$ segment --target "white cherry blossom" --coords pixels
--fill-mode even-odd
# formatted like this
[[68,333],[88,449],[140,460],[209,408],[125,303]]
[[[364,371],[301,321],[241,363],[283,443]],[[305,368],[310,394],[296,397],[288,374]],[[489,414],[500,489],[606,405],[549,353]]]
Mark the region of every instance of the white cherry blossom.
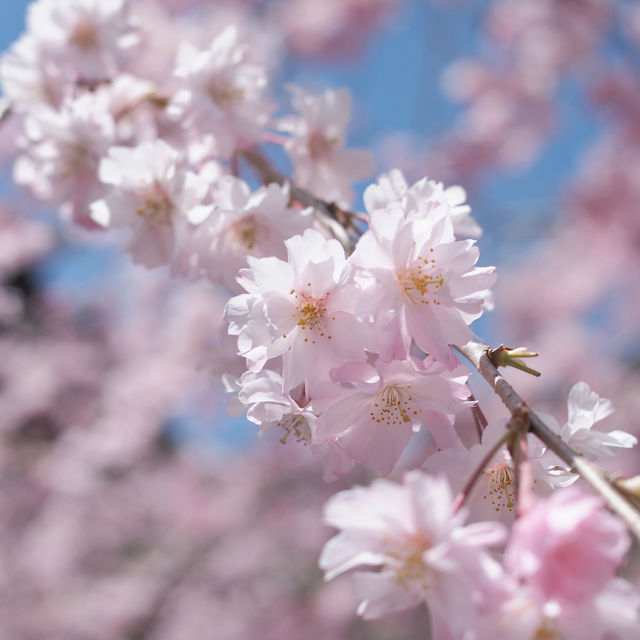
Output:
[[482,230],[470,215],[471,208],[466,202],[466,193],[461,186],[452,186],[447,188],[441,183],[425,178],[409,186],[402,172],[396,169],[378,177],[377,183],[369,186],[366,190],[364,196],[365,205],[368,211],[383,210],[396,205],[400,205],[403,211],[408,212],[408,217],[424,215],[425,211],[430,211],[439,207],[446,207],[451,218],[456,237],[462,238],[466,237],[477,238],[481,236]]
[[110,112],[104,108],[104,104],[92,94],[85,94],[75,100],[66,100],[59,111],[43,105],[30,111],[24,123],[23,153],[18,159],[14,167],[14,179],[31,190],[39,198],[52,204],[62,205],[62,212],[82,224],[89,222],[89,204],[101,195],[102,187],[97,175],[100,161],[113,141],[115,124]]
[[341,531],[325,545],[319,563],[327,580],[357,567],[379,568],[379,572],[357,572],[354,577],[356,594],[362,601],[357,612],[366,619],[373,619],[427,602],[432,613],[447,621],[454,633],[473,628],[479,607],[497,596],[502,570],[486,553],[485,547],[503,542],[505,531],[501,524],[485,522],[464,526],[465,513],[452,513],[452,494],[445,478],[430,476],[418,471],[406,474],[403,486],[380,478],[367,487],[359,487],[338,493],[330,499],[325,508],[325,522]]
[[198,252],[201,256],[200,263],[202,269],[210,278],[224,282],[228,288],[234,291],[242,291],[236,280],[240,269],[247,266],[247,256],[263,257],[274,256],[281,259],[286,257],[285,239],[300,234],[313,223],[312,210],[289,208],[289,187],[271,183],[252,192],[245,182],[232,176],[225,176],[218,180],[213,189],[213,201],[216,208],[205,222],[199,226],[197,233]]
[[585,382],[578,382],[570,391],[568,399],[568,421],[560,430],[560,437],[577,451],[594,460],[615,457],[615,448],[630,448],[637,444],[637,438],[631,434],[620,430],[605,432],[592,429],[595,423],[600,421],[612,414],[614,410],[611,402],[592,391]]
[[370,151],[359,149],[345,149],[346,130],[351,110],[351,99],[348,90],[328,90],[317,96],[309,94],[298,88],[292,88],[294,106],[300,115],[285,118],[280,121],[280,128],[292,135],[285,147],[294,165],[294,181],[300,186],[307,189],[312,193],[328,201],[348,206],[353,198],[352,183],[369,177],[375,170],[373,156]]
[[189,223],[188,216],[205,206],[201,203],[208,186],[197,175],[183,170],[179,165],[180,154],[160,139],[134,148],[112,147],[100,166],[100,180],[112,188],[105,198],[94,203],[91,209],[92,218],[104,227],[129,230],[131,234],[126,246],[134,261],[150,268],[169,263],[181,242],[185,241]]
[[198,130],[211,135],[210,148],[217,156],[227,158],[237,149],[246,148],[259,140],[272,112],[272,105],[263,97],[267,82],[267,76],[264,68],[251,59],[248,45],[240,42],[237,29],[231,25],[214,39],[209,48],[201,50],[186,42],[179,47],[175,74],[181,86],[168,105],[168,113],[171,118],[182,123],[184,127],[196,126]]
[[398,202],[386,208],[372,211],[369,229],[360,240],[353,256],[354,264],[359,267],[366,289],[359,307],[359,316],[374,325],[378,352],[384,360],[401,359],[407,357],[413,340],[420,349],[452,368],[459,362],[448,344],[464,344],[474,336],[468,325],[481,315],[495,277],[494,267],[475,267],[479,253],[472,240],[456,241],[447,205],[416,211],[404,211],[402,203]]
[[27,18],[28,31],[37,42],[38,47],[44,56],[62,69],[65,74],[84,81],[99,81],[117,74],[128,55],[128,50],[139,41],[128,14],[127,0],[38,0],[29,7]]
[[267,361],[282,355],[284,388],[291,389],[299,384],[328,380],[330,371],[346,361],[365,360],[365,348],[370,347],[367,330],[355,317],[353,309],[359,290],[353,279],[342,246],[335,240],[327,240],[317,230],[309,229],[301,236],[295,236],[285,242],[288,254],[288,263],[274,257],[262,258],[248,258],[249,268],[242,270],[238,281],[248,293],[231,298],[225,312],[230,324],[229,333],[238,336],[238,352],[247,358],[249,371],[260,371]]

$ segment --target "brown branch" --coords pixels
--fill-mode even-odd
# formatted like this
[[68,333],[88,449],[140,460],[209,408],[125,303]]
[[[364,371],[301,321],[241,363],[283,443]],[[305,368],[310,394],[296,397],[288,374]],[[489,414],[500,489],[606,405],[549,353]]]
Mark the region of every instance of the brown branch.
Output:
[[[562,440],[531,410],[529,431],[539,438],[549,449],[555,453],[588,483],[604,500],[610,510],[618,515],[627,525],[636,537],[640,540],[640,512],[618,488],[608,478],[606,472],[597,465],[584,457],[574,450]],[[463,346],[454,346],[481,374],[514,417],[527,408],[526,403],[499,372],[491,360],[491,348],[486,345],[475,342],[470,342]]]
[[471,411],[473,419],[475,424],[478,437],[480,442],[482,441],[482,435],[484,430],[487,426],[488,422],[482,410],[472,392],[468,398],[474,403],[471,407]]
[[358,218],[358,214],[341,208],[337,204],[328,202],[317,197],[296,185],[280,172],[274,168],[267,158],[256,147],[238,152],[240,156],[254,169],[264,184],[275,183],[282,185],[289,182],[291,199],[306,207],[312,207],[315,211],[320,220],[343,246],[348,254],[352,252],[358,239],[362,232],[354,222]]

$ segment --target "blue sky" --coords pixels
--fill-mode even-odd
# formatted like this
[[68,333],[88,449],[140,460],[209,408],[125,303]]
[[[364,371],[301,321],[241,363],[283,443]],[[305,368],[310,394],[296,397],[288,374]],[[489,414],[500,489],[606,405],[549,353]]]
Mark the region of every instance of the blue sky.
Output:
[[26,8],[29,3],[25,0],[6,0],[2,4],[0,11],[1,20],[0,21],[0,50],[5,50],[22,33],[24,27]]

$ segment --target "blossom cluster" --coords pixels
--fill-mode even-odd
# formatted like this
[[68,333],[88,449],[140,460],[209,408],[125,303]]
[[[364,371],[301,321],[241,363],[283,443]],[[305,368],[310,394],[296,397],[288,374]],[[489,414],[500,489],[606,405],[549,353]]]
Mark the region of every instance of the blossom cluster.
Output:
[[[364,190],[364,213],[353,212],[354,183],[370,178],[376,169],[371,151],[346,147],[352,99],[344,88],[315,94],[289,86],[293,111],[280,115],[272,82],[275,44],[248,15],[233,15],[219,8],[203,9],[208,29],[201,29],[147,0],[36,0],[30,7],[26,33],[0,61],[0,78],[8,111],[21,128],[16,143],[15,180],[67,219],[96,234],[110,229],[134,263],[223,292],[224,312],[216,293],[214,319],[202,330],[217,348],[206,363],[230,392],[229,411],[243,413],[264,432],[276,431],[281,442],[302,442],[322,462],[327,480],[348,474],[357,465],[368,465],[378,476],[405,477],[403,486],[386,479],[338,494],[327,504],[326,521],[343,531],[326,546],[320,561],[329,578],[362,565],[378,571],[355,574],[361,615],[371,619],[427,602],[434,638],[572,638],[635,637],[640,624],[640,597],[629,583],[615,576],[630,545],[624,526],[578,486],[576,470],[530,434],[515,433],[511,422],[500,420],[481,426],[480,443],[468,444],[456,428],[456,419],[477,405],[468,385],[469,372],[450,347],[473,341],[472,323],[493,307],[494,268],[478,266],[480,228],[471,216],[464,189],[424,178],[412,184],[398,169],[384,173]],[[580,382],[569,393],[567,422],[561,427],[551,416],[543,416],[557,442],[597,464],[636,444],[635,436],[620,430],[606,432],[592,427],[612,413],[612,404]],[[272,146],[286,159],[291,171],[277,169]],[[555,65],[570,64],[570,52],[559,48]],[[522,97],[527,106],[539,107],[539,91]],[[378,16],[389,3],[377,3],[371,14]],[[506,43],[513,36],[498,19]],[[524,462],[515,454],[517,445],[526,453]]]
[[[413,435],[442,450],[457,444],[453,420],[469,396],[465,371],[447,345],[466,342],[474,336],[469,326],[491,303],[489,290],[495,279],[493,267],[477,268],[478,249],[468,237],[480,235],[462,190],[424,179],[410,186],[398,171],[383,175],[365,194],[367,230],[357,229],[358,239],[345,247],[332,236],[332,228],[297,191],[340,208],[346,217],[353,197],[352,182],[368,177],[374,168],[370,151],[344,148],[351,103],[346,89],[313,95],[292,87],[294,114],[276,117],[264,54],[234,23],[221,27],[204,47],[186,39],[175,43],[174,54],[152,62],[143,53],[154,44],[141,15],[142,5],[121,1],[99,6],[87,0],[58,4],[42,1],[31,6],[27,32],[1,62],[5,96],[24,126],[14,173],[16,180],[83,226],[117,230],[132,261],[150,268],[168,266],[174,274],[223,284],[230,291],[226,314],[232,339],[227,340],[229,359],[246,360],[246,374],[238,375],[239,364],[224,372],[225,383],[263,431],[276,425],[305,443],[324,461],[327,476],[344,474],[356,463],[370,462],[382,475],[391,473]],[[269,178],[255,190],[238,174],[238,162],[255,163],[256,145],[274,140],[283,147],[293,166],[291,182]],[[30,71],[18,85],[13,81],[24,66]],[[172,77],[170,84],[160,86],[157,77]]]
[[[416,471],[408,472],[402,485],[379,479],[367,488],[357,488],[338,493],[327,502],[325,516],[327,523],[341,530],[324,548],[320,561],[328,579],[353,568],[376,568],[380,571],[361,571],[354,574],[356,592],[361,601],[359,613],[366,618],[375,618],[428,602],[433,638],[493,639],[586,638],[635,638],[640,620],[640,597],[631,583],[615,576],[631,541],[622,523],[604,509],[599,498],[572,487],[535,502],[518,520],[505,547],[507,531],[499,522],[487,521],[464,525],[466,513],[453,508],[453,495],[446,479]],[[498,553],[490,548],[499,546],[503,562],[498,562]]]

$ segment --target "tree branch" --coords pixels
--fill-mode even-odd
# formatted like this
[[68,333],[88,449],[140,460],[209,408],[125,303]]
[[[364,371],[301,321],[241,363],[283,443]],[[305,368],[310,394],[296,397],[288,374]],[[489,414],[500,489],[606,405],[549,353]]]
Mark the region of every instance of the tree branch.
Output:
[[362,232],[353,221],[359,217],[355,213],[341,208],[336,204],[327,202],[315,196],[296,185],[280,172],[272,166],[268,159],[256,147],[242,151],[238,154],[253,168],[264,184],[275,183],[282,185],[289,182],[291,198],[306,207],[312,207],[315,211],[320,220],[343,246],[348,254],[352,253],[356,243]]
[[[530,417],[529,431],[539,438],[547,447],[555,453],[588,483],[604,500],[610,510],[616,514],[624,521],[635,536],[640,540],[640,512],[629,500],[608,478],[606,472],[597,465],[584,457],[574,450],[556,435],[533,411],[529,411]],[[491,348],[481,343],[470,342],[463,346],[454,346],[480,373],[492,388],[512,415],[518,415],[527,408],[526,403],[499,372],[490,358]]]

